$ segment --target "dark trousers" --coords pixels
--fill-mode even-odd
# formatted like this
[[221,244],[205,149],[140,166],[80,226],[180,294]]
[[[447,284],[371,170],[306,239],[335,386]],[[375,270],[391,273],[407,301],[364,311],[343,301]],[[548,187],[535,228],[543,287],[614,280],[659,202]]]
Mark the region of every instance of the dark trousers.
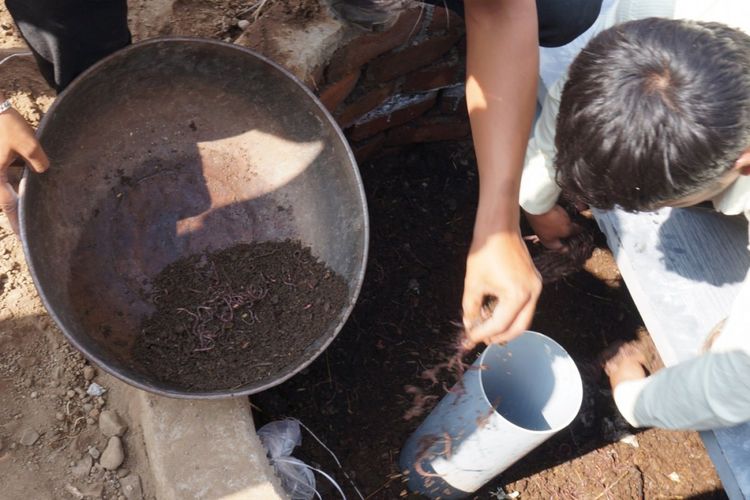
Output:
[[90,66],[110,54],[130,44],[131,38],[127,23],[127,0],[6,0],[6,6],[28,44],[33,52],[42,74],[49,84],[59,92],[63,90],[73,79]]

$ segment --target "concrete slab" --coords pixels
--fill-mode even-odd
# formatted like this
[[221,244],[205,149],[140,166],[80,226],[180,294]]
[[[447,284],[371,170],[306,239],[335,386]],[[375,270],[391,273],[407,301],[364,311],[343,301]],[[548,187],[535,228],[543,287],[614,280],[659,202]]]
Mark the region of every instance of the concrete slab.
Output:
[[160,500],[202,499],[211,500],[281,500],[287,498],[267,459],[265,450],[256,435],[248,398],[203,401],[170,399],[139,391],[138,412],[153,476],[156,496]]

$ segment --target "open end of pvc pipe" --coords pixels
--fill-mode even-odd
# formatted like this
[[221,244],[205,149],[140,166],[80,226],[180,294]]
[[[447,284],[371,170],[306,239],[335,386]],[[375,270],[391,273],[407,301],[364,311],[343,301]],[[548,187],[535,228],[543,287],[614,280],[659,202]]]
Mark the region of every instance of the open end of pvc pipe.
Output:
[[529,431],[554,432],[567,426],[577,415],[582,401],[582,382],[576,366],[572,359],[562,347],[551,339],[541,334],[529,331],[504,346],[492,345],[483,352],[481,381],[488,403],[496,408],[497,413],[514,425]]

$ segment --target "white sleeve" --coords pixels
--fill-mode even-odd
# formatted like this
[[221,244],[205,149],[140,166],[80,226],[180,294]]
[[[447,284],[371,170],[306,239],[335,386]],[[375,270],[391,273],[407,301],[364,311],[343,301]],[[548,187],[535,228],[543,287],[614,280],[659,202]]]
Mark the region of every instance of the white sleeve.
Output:
[[528,143],[522,176],[519,197],[520,205],[526,212],[537,215],[545,213],[552,209],[559,197],[560,189],[556,183],[554,165],[555,148],[554,144],[556,123],[562,89],[566,78],[560,78],[550,89],[544,101],[541,113],[534,128],[533,135]]
[[723,329],[709,352],[692,359],[664,369],[645,379],[621,383],[615,388],[614,398],[620,412],[634,427],[656,427],[676,429],[704,430],[736,425],[750,420],[750,276],[749,272]]

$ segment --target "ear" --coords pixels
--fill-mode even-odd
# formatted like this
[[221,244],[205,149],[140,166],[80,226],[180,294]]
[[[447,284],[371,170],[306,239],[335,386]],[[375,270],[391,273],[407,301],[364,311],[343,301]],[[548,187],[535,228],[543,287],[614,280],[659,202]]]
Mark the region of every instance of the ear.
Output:
[[750,175],[750,146],[742,153],[739,159],[735,163],[734,169],[739,170],[740,175],[744,175],[746,176]]

